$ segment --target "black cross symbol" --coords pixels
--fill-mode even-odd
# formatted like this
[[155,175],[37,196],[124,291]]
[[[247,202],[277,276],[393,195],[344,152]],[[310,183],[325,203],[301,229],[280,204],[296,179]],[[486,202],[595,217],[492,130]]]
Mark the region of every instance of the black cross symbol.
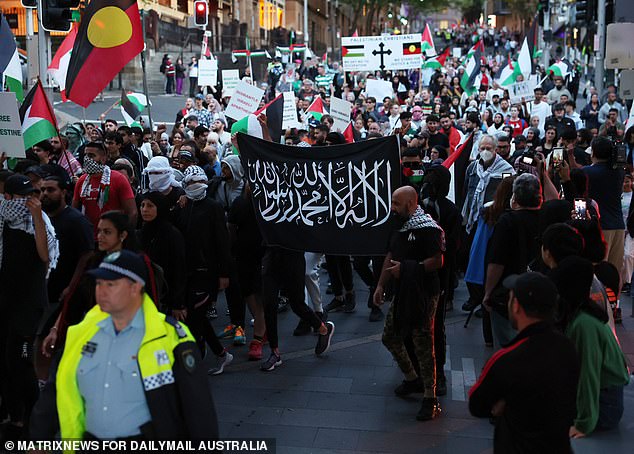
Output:
[[380,49],[380,51],[375,50],[371,53],[375,56],[380,54],[380,58],[381,62],[380,67],[381,71],[383,71],[385,67],[384,62],[384,54],[391,55],[393,50],[389,49],[386,52],[384,49],[385,45],[381,42],[379,45]]

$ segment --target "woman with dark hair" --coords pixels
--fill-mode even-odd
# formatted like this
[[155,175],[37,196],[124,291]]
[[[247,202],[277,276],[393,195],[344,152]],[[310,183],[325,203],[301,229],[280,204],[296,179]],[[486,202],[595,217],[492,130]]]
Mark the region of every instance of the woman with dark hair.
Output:
[[463,93],[463,90],[460,83],[460,79],[458,76],[454,76],[451,80],[449,87],[449,91],[452,96],[457,98],[460,99]]
[[546,158],[550,153],[551,153],[552,149],[556,147],[558,142],[558,137],[557,130],[555,126],[550,125],[546,127],[545,136],[541,143],[542,148],[542,152]]
[[185,243],[181,232],[169,222],[170,206],[168,199],[159,192],[148,192],[141,197],[140,214],[143,221],[143,227],[137,232],[141,249],[155,264],[161,267],[167,286],[160,299],[160,307],[173,316],[178,320],[185,320],[186,315],[185,304],[186,269],[185,256]]
[[571,256],[562,260],[550,275],[558,290],[560,298],[560,315],[566,336],[574,343],[580,359],[581,365],[577,394],[576,416],[570,431],[571,438],[582,438],[598,429],[612,429],[617,427],[623,414],[623,388],[629,381],[629,373],[625,357],[620,347],[616,336],[609,325],[607,314],[589,298],[594,278],[594,267],[590,261],[577,256]]
[[[498,220],[506,211],[510,210],[510,203],[513,192],[513,185],[514,177],[508,177],[503,179],[496,190],[493,201],[485,205],[481,212],[473,242],[470,251],[468,264],[464,279],[470,294],[469,301],[463,305],[463,310],[471,311],[483,301],[486,269],[485,260],[488,242],[492,235],[494,227]],[[489,311],[482,311],[483,321],[483,333],[486,347],[493,347],[493,336],[491,326]]]
[[493,124],[490,125],[487,130],[487,133],[496,137],[503,132],[504,124],[504,116],[499,112],[494,114],[493,119]]
[[[85,315],[95,304],[94,287],[92,279],[85,275],[64,299],[60,314],[50,332],[42,344],[42,353],[48,358],[53,351],[54,345],[63,345],[68,326],[79,323]],[[103,259],[109,254],[123,250],[137,251],[135,235],[128,216],[120,211],[109,211],[101,214],[97,227],[97,249],[86,263],[85,270],[97,268]]]

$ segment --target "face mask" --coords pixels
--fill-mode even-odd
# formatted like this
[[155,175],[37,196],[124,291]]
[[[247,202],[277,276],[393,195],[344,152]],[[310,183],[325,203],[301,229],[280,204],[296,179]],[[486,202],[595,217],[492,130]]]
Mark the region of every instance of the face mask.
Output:
[[187,198],[196,201],[202,200],[206,196],[207,184],[200,182],[196,182],[198,183],[193,183],[189,185],[184,188]]
[[150,190],[162,192],[167,190],[170,186],[171,180],[171,176],[172,178],[171,172],[167,172],[160,174],[149,174],[149,186]]
[[84,164],[83,168],[86,173],[90,175],[98,174],[104,172],[105,165],[97,162],[87,155],[84,159]]
[[489,150],[481,150],[480,153],[480,157],[486,162],[488,162],[492,160],[494,156],[494,152]]

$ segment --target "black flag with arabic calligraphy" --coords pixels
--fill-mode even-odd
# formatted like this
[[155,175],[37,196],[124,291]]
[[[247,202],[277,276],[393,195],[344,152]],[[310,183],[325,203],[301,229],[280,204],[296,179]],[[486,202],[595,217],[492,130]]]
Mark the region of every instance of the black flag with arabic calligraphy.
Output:
[[398,142],[395,136],[343,145],[318,147],[297,147],[278,144],[238,133],[240,156],[251,191],[259,227],[266,243],[289,249],[339,255],[380,255],[386,252],[393,225],[390,221],[391,195],[400,185],[400,166]]

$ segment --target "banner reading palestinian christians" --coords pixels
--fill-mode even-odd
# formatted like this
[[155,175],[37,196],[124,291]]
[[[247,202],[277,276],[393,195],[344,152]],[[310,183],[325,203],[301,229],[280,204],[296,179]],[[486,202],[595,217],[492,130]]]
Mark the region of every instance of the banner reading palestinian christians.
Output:
[[417,34],[382,36],[342,37],[342,63],[345,71],[365,71],[388,70],[417,69],[421,67],[422,60],[421,33]]
[[238,133],[240,157],[251,189],[257,220],[266,243],[294,250],[326,253],[334,255],[380,255],[386,252],[390,235],[394,227],[390,220],[391,195],[400,185],[400,168],[398,142],[396,136],[344,145],[300,148],[278,144]]

